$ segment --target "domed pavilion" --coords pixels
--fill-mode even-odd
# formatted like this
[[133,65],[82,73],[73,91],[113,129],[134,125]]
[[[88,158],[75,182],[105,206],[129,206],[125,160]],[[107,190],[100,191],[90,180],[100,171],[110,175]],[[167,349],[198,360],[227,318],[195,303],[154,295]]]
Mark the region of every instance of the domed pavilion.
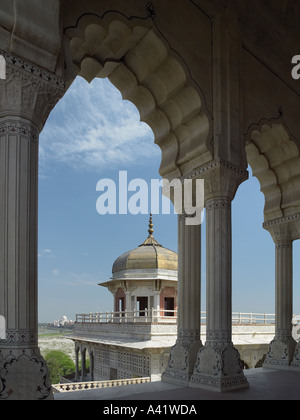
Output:
[[144,242],[136,248],[123,254],[116,259],[112,268],[112,276],[111,280],[100,285],[108,288],[114,297],[114,311],[122,313],[122,315],[129,314],[136,316],[146,316],[146,310],[152,310],[156,311],[156,315],[167,316],[174,316],[177,306],[177,274],[178,260],[177,253],[162,246],[153,236],[153,231],[152,215],[150,215],[148,236]]

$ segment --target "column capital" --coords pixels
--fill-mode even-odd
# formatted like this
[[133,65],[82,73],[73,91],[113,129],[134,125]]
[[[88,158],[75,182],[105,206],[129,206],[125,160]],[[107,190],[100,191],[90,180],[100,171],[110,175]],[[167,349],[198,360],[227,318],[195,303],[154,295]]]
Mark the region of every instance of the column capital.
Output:
[[189,174],[186,178],[204,179],[205,185],[205,202],[215,198],[227,197],[232,201],[240,184],[249,178],[248,171],[222,159],[217,159],[199,168],[198,168]]
[[300,239],[300,213],[297,214],[276,219],[264,222],[262,227],[269,232],[275,244],[285,243],[291,242],[295,240]]
[[0,118],[0,136],[7,135],[5,136],[16,135],[21,136],[26,139],[33,143],[38,143],[39,135],[39,130],[35,125],[31,124],[26,120],[20,117],[8,116],[9,117]]
[[232,201],[230,197],[227,196],[225,197],[211,198],[206,201],[206,210],[219,209],[231,209],[231,201]]
[[0,50],[0,54],[6,59],[6,78],[0,80],[0,117],[21,117],[33,123],[37,126],[39,131],[41,131],[46,121],[49,114],[59,100],[65,94],[65,86],[63,80],[52,74],[2,50]]

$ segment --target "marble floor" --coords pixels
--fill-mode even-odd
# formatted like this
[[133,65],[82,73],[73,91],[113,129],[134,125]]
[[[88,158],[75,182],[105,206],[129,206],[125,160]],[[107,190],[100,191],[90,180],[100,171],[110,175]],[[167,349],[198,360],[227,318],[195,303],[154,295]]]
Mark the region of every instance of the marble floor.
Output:
[[249,388],[223,393],[222,393],[195,388],[183,387],[161,382],[155,382],[136,385],[129,385],[121,387],[63,393],[54,394],[54,400],[104,400],[109,401],[113,400],[134,401],[190,401],[213,400],[300,400],[300,371],[261,369],[252,369],[245,371],[249,384]]

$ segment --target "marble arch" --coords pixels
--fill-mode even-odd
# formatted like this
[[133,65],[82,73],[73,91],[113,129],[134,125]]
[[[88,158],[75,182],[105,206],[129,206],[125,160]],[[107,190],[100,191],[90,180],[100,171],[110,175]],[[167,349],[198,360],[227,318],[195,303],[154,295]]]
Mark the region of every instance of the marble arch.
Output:
[[253,171],[253,175],[258,179],[262,191],[265,197],[264,220],[263,227],[270,233],[275,244],[275,286],[276,326],[274,339],[271,343],[264,366],[269,367],[286,368],[290,366],[298,368],[299,364],[298,356],[299,348],[292,336],[293,300],[293,241],[300,238],[300,148],[298,140],[294,138],[282,119],[282,118],[270,121],[263,119],[258,126],[250,126],[245,145],[247,160]]
[[77,74],[90,82],[97,77],[103,78],[107,77],[120,91],[123,98],[132,102],[139,111],[141,120],[149,125],[154,134],[156,144],[161,148],[162,156],[160,171],[161,176],[171,179],[180,177],[190,172],[193,168],[209,162],[212,158],[211,131],[210,117],[205,105],[205,100],[201,91],[195,82],[191,79],[186,65],[180,57],[172,50],[153,25],[148,23],[143,25],[139,19],[128,20],[117,12],[109,12],[102,18],[93,14],[84,15],[78,19],[75,26],[64,29],[72,74]]
[[300,149],[298,141],[294,139],[284,122],[279,120],[271,122],[266,120],[262,120],[259,126],[251,127],[251,132],[248,136],[245,147],[248,162],[253,170],[253,174],[259,181],[263,193],[265,197],[265,203],[264,214],[265,222],[282,217],[297,214],[300,210]]

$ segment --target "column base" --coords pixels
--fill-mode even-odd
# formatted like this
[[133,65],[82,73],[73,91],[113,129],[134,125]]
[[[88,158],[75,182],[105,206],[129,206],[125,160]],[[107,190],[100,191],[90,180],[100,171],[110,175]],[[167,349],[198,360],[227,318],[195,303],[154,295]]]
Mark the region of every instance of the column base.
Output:
[[170,355],[167,367],[163,373],[161,377],[161,381],[178,385],[188,386],[190,378],[192,374],[196,359],[199,349],[203,346],[201,340],[190,343],[185,343],[177,340],[176,344],[172,347],[170,351]]
[[294,354],[293,360],[290,367],[293,370],[300,370],[300,342],[296,342],[296,344]]
[[0,400],[53,400],[53,394],[51,388],[51,384],[49,379],[48,370],[45,360],[41,356],[39,348],[34,348],[30,349],[0,349]]
[[232,343],[222,343],[208,342],[203,348],[199,350],[193,374],[188,385],[191,387],[197,387],[211,390],[219,392],[225,392],[237,389],[246,388],[249,386],[248,382],[244,374],[242,365],[238,351],[234,347]]
[[[291,337],[277,337],[270,343],[269,350],[266,357],[265,361],[263,364],[263,368],[282,369],[286,369],[290,367],[293,357],[295,353],[296,341]],[[300,364],[300,358],[299,361]]]

